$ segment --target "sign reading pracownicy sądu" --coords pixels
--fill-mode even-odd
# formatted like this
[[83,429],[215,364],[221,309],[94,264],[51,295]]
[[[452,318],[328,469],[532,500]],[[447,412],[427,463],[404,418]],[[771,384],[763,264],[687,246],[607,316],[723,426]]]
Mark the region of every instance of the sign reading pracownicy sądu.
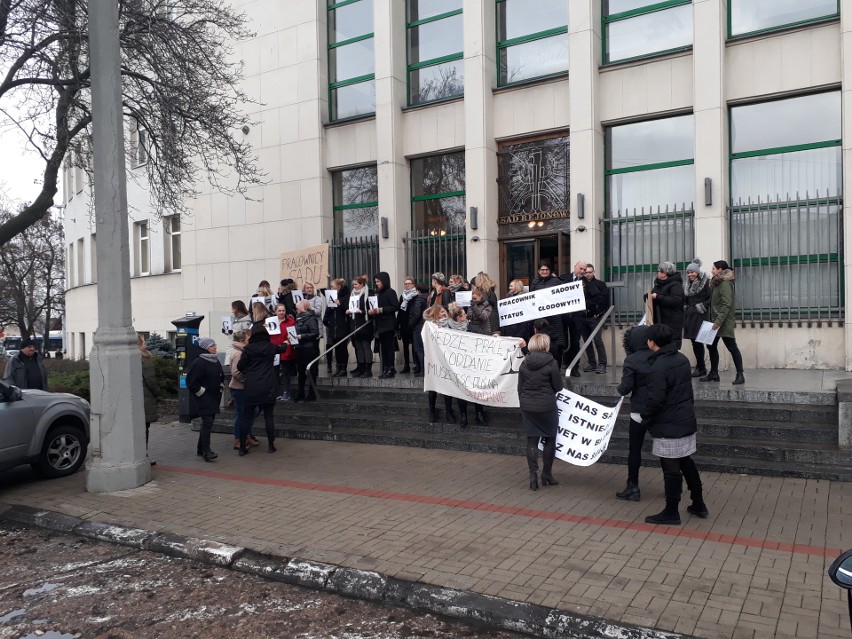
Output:
[[555,315],[585,310],[586,306],[582,282],[577,281],[510,297],[498,301],[498,312],[501,326],[506,326]]
[[570,391],[564,390],[557,393],[557,403],[559,414],[559,422],[556,441],[556,457],[573,465],[584,466],[592,465],[607,449],[623,399],[614,407],[608,407],[592,401]]
[[437,392],[487,406],[502,407],[518,407],[517,374],[523,359],[519,339],[495,337],[440,328],[431,322],[426,322],[422,332],[425,360],[424,390]]

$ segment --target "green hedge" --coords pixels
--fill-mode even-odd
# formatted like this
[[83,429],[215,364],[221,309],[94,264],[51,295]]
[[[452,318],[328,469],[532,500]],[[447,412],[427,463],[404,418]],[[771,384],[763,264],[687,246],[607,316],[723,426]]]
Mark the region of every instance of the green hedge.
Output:
[[[44,360],[48,373],[48,380],[49,390],[53,392],[66,392],[79,396],[90,401],[89,363],[84,361],[48,359]],[[178,370],[176,360],[156,357],[154,359],[157,378],[161,391],[161,398],[167,398],[176,397],[178,388]]]

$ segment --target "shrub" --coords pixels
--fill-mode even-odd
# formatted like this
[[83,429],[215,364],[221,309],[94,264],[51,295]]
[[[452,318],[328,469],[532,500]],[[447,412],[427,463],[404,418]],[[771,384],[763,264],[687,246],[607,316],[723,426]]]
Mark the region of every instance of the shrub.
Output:
[[154,361],[157,379],[161,393],[161,398],[176,397],[178,393],[178,366],[176,360],[162,357],[154,357]]
[[168,340],[156,333],[151,333],[146,342],[148,349],[155,357],[166,358],[174,358],[174,349]]
[[[77,395],[89,401],[90,393],[89,365],[88,361],[60,360],[50,359],[44,361],[48,372],[48,384],[50,392],[65,392]],[[177,396],[178,384],[178,369],[176,360],[159,357],[155,357],[154,361],[157,379],[161,392],[161,398],[172,398]]]

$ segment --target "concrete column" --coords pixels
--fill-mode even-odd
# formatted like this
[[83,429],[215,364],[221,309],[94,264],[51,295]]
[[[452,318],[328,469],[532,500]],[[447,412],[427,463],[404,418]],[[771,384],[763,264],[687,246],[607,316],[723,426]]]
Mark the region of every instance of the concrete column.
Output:
[[[695,234],[695,255],[686,258],[700,257],[707,270],[713,261],[730,258],[728,204],[730,197],[728,164],[729,152],[728,120],[724,82],[724,66],[727,13],[727,0],[693,0],[693,21],[694,43],[693,52],[695,151]],[[711,205],[705,204],[705,178],[711,179]]]
[[118,26],[118,5],[114,2],[91,2],[89,7],[94,147],[94,183],[98,265],[98,325],[90,358],[91,398],[91,457],[88,463],[87,490],[94,492],[113,492],[138,487],[150,481],[151,473],[146,454],[141,358],[137,346],[137,336],[131,321],[129,246]]
[[409,169],[403,150],[403,132],[402,109],[406,102],[406,48],[405,3],[394,0],[376,0],[374,6],[374,41],[376,61],[376,121],[379,216],[388,220],[388,238],[382,238],[380,233],[380,267],[389,273],[392,285],[399,292],[406,273],[404,236],[411,228],[411,211]]
[[[568,26],[569,31],[570,109],[570,171],[571,245],[570,267],[580,258],[593,263],[603,273],[603,226],[599,220],[606,216],[604,208],[604,137],[600,119],[599,96],[599,69],[601,62],[601,3],[594,0],[570,0]],[[584,197],[585,216],[582,220],[577,217],[577,197],[581,192]],[[582,226],[586,231],[577,230]]]
[[[489,274],[495,281],[499,281],[499,245],[497,240],[498,192],[496,181],[498,173],[494,125],[493,89],[496,84],[496,2],[481,0],[464,0],[464,55],[465,91],[464,111],[465,121],[465,160],[466,194],[467,272],[465,276],[470,278],[478,272],[492,270]],[[477,229],[472,229],[470,207],[477,208]],[[500,284],[501,294],[505,294],[504,285]]]
[[[852,40],[852,11],[841,11],[841,45],[842,95],[842,137],[843,169],[843,192],[848,195],[852,186],[852,101]],[[852,197],[844,197],[843,230],[844,241],[843,267],[844,271],[845,317],[844,331],[845,341],[845,370],[852,371],[852,247],[849,240],[852,236]]]

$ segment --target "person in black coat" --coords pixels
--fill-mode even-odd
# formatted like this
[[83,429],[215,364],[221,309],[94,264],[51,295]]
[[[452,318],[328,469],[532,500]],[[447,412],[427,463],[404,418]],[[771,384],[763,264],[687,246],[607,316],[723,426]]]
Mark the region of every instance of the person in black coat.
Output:
[[[549,352],[557,363],[561,362],[565,347],[562,332],[557,330],[551,322],[546,318],[540,318],[532,322],[533,326],[534,334],[544,333],[550,338],[550,345]],[[556,322],[561,325],[561,320],[557,316]]]
[[639,471],[641,463],[641,452],[646,432],[646,428],[640,417],[645,408],[647,396],[647,387],[651,365],[650,361],[654,353],[648,346],[649,326],[633,326],[624,333],[623,344],[626,355],[623,364],[621,381],[617,390],[621,396],[630,396],[629,448],[628,457],[628,476],[625,490],[616,493],[616,498],[632,501],[639,501],[641,497],[638,481]]
[[711,298],[710,277],[701,271],[701,260],[696,258],[686,267],[687,280],[684,284],[685,305],[684,314],[684,337],[691,340],[693,351],[696,361],[696,366],[692,372],[692,377],[702,377],[707,375],[707,370],[705,362],[705,345],[696,339],[704,321],[710,321],[710,306]]
[[416,287],[418,294],[410,301],[408,311],[409,330],[412,334],[413,348],[413,352],[415,363],[413,372],[415,377],[423,377],[425,373],[424,366],[425,353],[422,338],[422,331],[424,323],[423,313],[427,308],[427,298],[428,286],[421,284],[417,284]]
[[432,274],[432,288],[427,299],[427,308],[438,304],[448,309],[450,303],[454,300],[454,296],[448,285],[446,277],[443,272],[437,272]]
[[347,337],[352,329],[352,320],[346,313],[349,304],[350,290],[344,279],[339,278],[331,281],[331,288],[337,291],[337,307],[328,306],[325,315],[324,323],[327,328],[327,339],[330,344],[338,343],[334,350],[334,358],[338,364],[333,377],[346,377],[349,359],[348,342],[337,343]]
[[369,315],[372,316],[380,346],[382,372],[379,377],[383,379],[389,379],[394,377],[396,372],[394,366],[395,339],[396,327],[396,314],[399,309],[399,302],[396,292],[390,286],[390,279],[387,272],[379,272],[374,278],[378,307],[369,309]]
[[203,351],[192,363],[188,368],[186,382],[188,390],[192,393],[197,414],[201,417],[202,422],[197,447],[197,454],[203,457],[205,462],[211,462],[219,456],[210,449],[210,442],[213,423],[215,416],[218,412],[222,394],[222,384],[224,380],[224,372],[216,354],[218,348],[214,339],[207,337],[203,337],[198,340],[198,346]]
[[280,285],[276,297],[276,303],[285,305],[286,314],[296,316],[295,302],[293,298],[292,291],[299,289],[293,279],[285,278],[280,281]]
[[539,485],[538,476],[538,444],[541,439],[544,445],[541,481],[542,486],[559,485],[552,475],[552,465],[555,458],[557,429],[559,420],[556,395],[563,387],[559,363],[549,354],[550,339],[545,333],[538,333],[530,338],[528,346],[529,351],[520,367],[518,375],[518,391],[522,420],[527,436],[526,452],[528,465],[530,490],[536,491]]
[[650,296],[653,304],[653,324],[664,324],[672,330],[676,350],[680,350],[682,337],[684,318],[684,288],[681,276],[672,262],[664,262],[659,265],[658,276],[655,280]]
[[[561,285],[565,282],[559,277],[552,273],[549,263],[545,262],[541,262],[538,271],[538,275],[532,282],[529,287],[529,291],[532,292]],[[568,334],[565,329],[566,315],[551,316],[550,322],[555,332],[558,341],[564,344],[568,344]],[[530,323],[529,330],[531,336],[532,334],[532,324]],[[505,335],[507,334],[501,327],[501,334]],[[561,366],[561,361],[556,363]]]
[[676,349],[673,331],[664,324],[656,324],[650,327],[648,334],[648,347],[655,353],[651,356],[646,403],[641,415],[644,425],[654,438],[652,453],[660,457],[663,471],[666,501],[665,509],[659,513],[645,518],[646,523],[662,525],[680,525],[681,521],[678,509],[684,478],[691,493],[692,503],[687,509],[689,513],[705,519],[709,514],[703,499],[702,485],[697,467],[690,456],[695,452],[697,424],[689,360]]
[[312,308],[311,301],[303,300],[296,304],[297,313],[296,320],[296,338],[298,342],[295,346],[298,374],[298,383],[295,401],[315,401],[316,397],[313,384],[305,396],[305,387],[307,375],[310,374],[315,385],[318,373],[318,362],[314,362],[308,371],[308,364],[319,356],[319,324],[318,319]]
[[[270,337],[265,327],[259,323],[252,327],[249,342],[244,348],[238,363],[238,370],[245,375],[244,412],[243,426],[247,426],[253,422],[256,407],[262,406],[268,442],[268,453],[277,452],[274,443],[274,410],[278,380],[274,365],[275,356],[286,351],[289,346],[286,342],[275,346],[270,341]],[[240,457],[249,452],[247,445],[248,430],[244,428],[240,433]]]
[[345,312],[347,317],[351,318],[352,330],[357,330],[352,339],[353,347],[356,356],[357,366],[351,373],[353,378],[372,378],[373,353],[370,345],[374,334],[374,329],[370,317],[367,313],[369,292],[366,285],[367,281],[366,275],[353,277],[349,301]]
[[[399,310],[397,314],[397,332],[403,344],[403,349],[404,366],[401,373],[411,373],[409,353],[409,348],[413,353],[413,335],[409,320],[409,315],[412,301],[419,295],[414,277],[409,276],[404,279],[403,287],[403,291],[399,299]],[[418,368],[415,355],[415,370]]]
[[[584,293],[586,305],[585,318],[583,318],[583,325],[582,338],[586,343],[599,322],[601,317],[609,309],[609,291],[605,283],[595,277],[595,268],[593,264],[586,262],[585,271],[586,284],[584,288]],[[595,372],[599,374],[606,374],[607,356],[602,337],[602,331],[598,331],[593,340],[593,346],[586,349],[588,364],[584,371],[589,372]]]

